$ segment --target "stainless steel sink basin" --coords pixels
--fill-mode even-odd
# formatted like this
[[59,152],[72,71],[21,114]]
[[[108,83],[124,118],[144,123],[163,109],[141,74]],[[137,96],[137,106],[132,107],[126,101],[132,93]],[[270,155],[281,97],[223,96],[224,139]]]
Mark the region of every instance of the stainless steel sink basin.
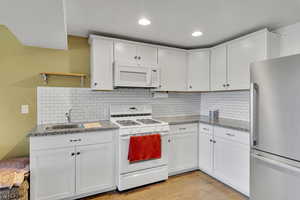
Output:
[[79,124],[62,124],[60,125],[54,125],[48,126],[44,129],[49,130],[55,130],[68,129],[72,129],[81,128],[81,125]]

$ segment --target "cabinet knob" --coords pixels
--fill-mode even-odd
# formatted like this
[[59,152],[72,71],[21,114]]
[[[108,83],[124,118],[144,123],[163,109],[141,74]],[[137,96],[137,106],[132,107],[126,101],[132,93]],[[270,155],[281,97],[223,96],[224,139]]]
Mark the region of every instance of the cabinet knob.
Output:
[[231,86],[229,85],[231,84],[226,84],[227,87]]
[[139,56],[134,56],[134,59],[137,59],[138,57]]
[[190,84],[189,88],[192,89],[192,86]]
[[168,140],[169,144],[171,141],[169,138]]
[[213,142],[212,138],[211,140],[210,138],[210,142]]
[[163,87],[161,86],[163,85],[159,85],[159,88]]
[[139,55],[138,59],[140,60],[141,58]]
[[75,153],[71,153],[71,156],[75,156]]
[[77,152],[77,155],[80,155],[80,152]]
[[97,86],[99,84],[96,82],[94,82],[94,86]]
[[223,87],[226,87],[226,84],[223,84]]

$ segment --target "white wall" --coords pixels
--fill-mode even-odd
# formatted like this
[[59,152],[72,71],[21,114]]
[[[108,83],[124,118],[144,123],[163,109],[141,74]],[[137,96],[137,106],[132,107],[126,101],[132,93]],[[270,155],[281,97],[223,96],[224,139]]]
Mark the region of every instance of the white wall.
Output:
[[296,54],[300,54],[300,22],[295,24],[280,28],[274,31],[278,33],[281,35],[280,40],[280,56],[286,56]]

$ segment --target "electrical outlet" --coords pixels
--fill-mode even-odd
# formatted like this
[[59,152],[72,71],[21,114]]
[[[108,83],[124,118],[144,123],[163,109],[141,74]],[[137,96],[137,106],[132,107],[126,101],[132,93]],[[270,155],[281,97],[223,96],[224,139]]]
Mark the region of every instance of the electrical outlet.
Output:
[[29,112],[29,105],[21,105],[21,114],[28,114]]

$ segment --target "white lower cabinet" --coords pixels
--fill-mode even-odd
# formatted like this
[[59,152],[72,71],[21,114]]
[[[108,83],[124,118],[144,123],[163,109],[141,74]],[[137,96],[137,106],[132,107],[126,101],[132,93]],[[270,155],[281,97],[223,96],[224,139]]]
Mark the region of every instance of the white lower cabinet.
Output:
[[170,127],[169,152],[168,166],[169,168],[169,174],[172,175],[192,170],[197,168],[198,156],[198,133],[197,135],[198,129],[198,124],[184,124],[182,125],[173,125]]
[[35,137],[30,137],[30,168],[31,174],[30,185],[30,200],[49,200],[74,199],[85,196],[115,189],[115,150],[114,139],[115,131],[104,131],[102,132],[93,132],[81,134],[75,134],[51,136]]
[[[203,171],[234,188],[244,194],[249,196],[249,186],[250,158],[250,154],[249,133],[247,132],[240,131],[202,124],[200,124],[199,141],[199,168]],[[204,127],[210,131],[203,132]]]
[[247,195],[249,194],[249,170],[250,162],[249,164],[250,158],[249,159],[250,152],[250,148],[247,146],[238,142],[224,139],[217,137],[215,139],[216,143],[214,145],[214,176],[224,182],[228,184],[239,191]]
[[31,199],[36,200],[51,200],[62,199],[73,196],[75,192],[74,181],[75,183],[75,156],[72,156],[74,152],[74,147],[67,147],[69,148],[51,149],[47,149],[35,151],[30,154],[30,164],[31,172],[30,177]]
[[209,174],[211,174],[213,169],[213,159],[212,161],[213,155],[213,143],[211,142],[212,140],[212,135],[209,133],[200,132],[199,135],[199,169]]
[[99,190],[101,188],[111,188],[114,184],[114,156],[113,154],[114,150],[114,146],[109,143],[100,144],[88,145],[76,147],[76,151],[78,155],[76,157],[76,192],[81,194],[84,193],[88,193]]

